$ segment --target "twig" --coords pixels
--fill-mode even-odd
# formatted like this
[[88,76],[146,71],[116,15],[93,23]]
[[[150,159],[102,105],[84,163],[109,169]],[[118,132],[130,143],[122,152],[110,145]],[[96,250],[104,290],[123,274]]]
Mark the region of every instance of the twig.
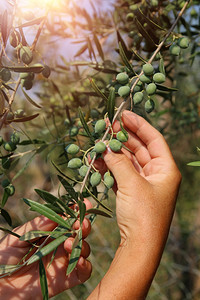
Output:
[[[165,42],[172,32],[176,26],[179,20],[185,11],[188,5],[191,0],[187,0],[185,4],[178,15],[175,21],[171,27],[161,43],[160,43],[155,51],[149,60],[148,63],[152,63],[152,62],[157,54],[161,49]],[[102,142],[104,142],[110,130],[112,125],[119,115],[124,107],[126,103],[126,101],[123,101],[118,108],[113,118],[112,124],[109,125],[102,139]],[[95,154],[91,162],[85,177],[82,183],[80,193],[82,193],[89,175],[91,169],[94,162],[96,158],[96,154]],[[140,79],[139,78],[143,73],[143,71],[142,70],[138,76],[138,77],[134,83],[131,88],[130,99],[132,99],[132,93],[134,88]]]

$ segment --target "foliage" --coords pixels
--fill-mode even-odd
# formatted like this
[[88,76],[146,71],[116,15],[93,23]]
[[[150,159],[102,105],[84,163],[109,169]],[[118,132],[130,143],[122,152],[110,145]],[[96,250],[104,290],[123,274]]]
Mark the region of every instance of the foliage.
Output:
[[[41,285],[44,297],[48,297],[46,289],[45,272],[41,258],[56,249],[58,245],[71,235],[76,234],[76,242],[70,259],[67,275],[76,267],[82,243],[82,230],[74,232],[72,225],[78,218],[82,224],[86,212],[93,224],[96,215],[112,218],[112,211],[108,204],[109,191],[114,181],[112,174],[102,177],[93,164],[105,150],[108,143],[113,151],[119,151],[127,139],[127,133],[122,124],[120,134],[113,133],[112,123],[117,119],[124,108],[132,110],[150,121],[163,133],[173,138],[178,133],[199,129],[199,105],[198,76],[195,71],[191,74],[185,71],[199,62],[199,22],[197,8],[198,1],[140,1],[116,1],[112,14],[101,11],[91,1],[89,11],[75,3],[71,4],[66,0],[62,0],[59,9],[55,8],[54,3],[46,6],[37,18],[12,1],[12,9],[3,13],[1,17],[0,90],[0,127],[2,133],[0,139],[1,179],[2,190],[1,215],[12,228],[12,219],[6,207],[17,188],[16,182],[18,178],[25,176],[36,157],[40,156],[59,173],[57,181],[59,184],[57,196],[39,188],[35,190],[44,202],[40,203],[24,198],[24,202],[34,211],[55,221],[59,224],[53,232],[30,232],[19,238],[30,241],[32,238],[44,236],[48,240],[51,236],[52,242],[45,245],[26,261],[28,265],[40,259]],[[74,60],[69,60],[66,54],[57,52],[58,45],[55,37],[65,45],[69,41],[74,44]],[[97,206],[87,212],[83,201],[84,197],[92,197]],[[16,270],[24,265],[18,265],[9,269],[3,267],[2,276]],[[54,55],[52,59],[49,49],[50,44]],[[78,212],[73,210],[75,204],[78,208]],[[180,85],[184,81],[190,84]]]

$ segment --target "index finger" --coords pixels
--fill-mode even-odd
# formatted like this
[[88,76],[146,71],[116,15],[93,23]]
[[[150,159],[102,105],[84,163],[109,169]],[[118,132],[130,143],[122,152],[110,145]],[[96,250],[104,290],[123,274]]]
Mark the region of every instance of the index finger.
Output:
[[171,156],[171,153],[167,144],[164,138],[160,132],[159,132],[152,126],[143,118],[132,112],[125,110],[122,114],[122,118],[124,125],[140,139],[142,143],[146,146],[151,157],[152,158],[167,156]]

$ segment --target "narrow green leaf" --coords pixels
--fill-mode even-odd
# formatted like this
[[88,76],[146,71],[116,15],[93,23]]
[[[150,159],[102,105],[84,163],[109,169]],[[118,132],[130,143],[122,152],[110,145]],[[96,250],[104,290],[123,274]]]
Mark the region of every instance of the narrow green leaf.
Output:
[[140,22],[136,17],[135,19],[135,23],[138,29],[141,34],[149,43],[151,45],[155,47],[157,47],[154,41],[150,35],[148,33]]
[[125,54],[125,52],[122,46],[121,42],[119,42],[119,53],[122,60],[125,66],[135,75],[136,75],[134,70],[127,57]]
[[1,208],[3,208],[5,205],[9,197],[9,195],[6,190],[5,188],[4,190],[1,204]]
[[94,137],[92,135],[86,122],[84,116],[80,107],[79,106],[78,111],[80,120],[82,125],[86,132],[88,136],[89,138],[90,136],[91,141],[95,142],[94,141]]
[[107,211],[112,212],[112,210],[100,201],[99,200],[93,193],[92,195],[92,192],[86,187],[88,186],[85,186],[87,191],[88,191],[88,192],[98,204],[107,210]]
[[21,87],[23,93],[26,98],[29,102],[30,103],[34,106],[38,108],[41,108],[41,106],[31,99],[29,95],[25,92],[23,88]]
[[12,119],[14,120],[9,120],[6,122],[11,123],[16,122],[14,123],[26,122],[34,119],[40,115],[38,113],[36,114],[29,116],[18,118]]
[[111,86],[110,91],[107,104],[108,117],[110,121],[111,125],[112,124],[113,116],[114,118],[115,102],[115,89],[116,88],[112,87]]
[[70,177],[62,172],[56,165],[52,160],[52,163],[56,170],[64,177],[74,182],[79,183],[81,183],[75,179]]
[[138,9],[142,16],[146,21],[146,24],[147,22],[150,26],[150,27],[152,26],[156,29],[154,30],[159,29],[165,31],[167,30],[163,28],[159,25],[153,21],[148,18],[142,11],[140,8]]
[[120,124],[121,130],[124,134],[128,140],[128,133],[124,128],[121,120],[120,119]]
[[19,235],[14,232],[13,232],[10,230],[6,228],[0,227],[0,231],[1,230],[14,236],[18,238],[20,238],[20,235]]
[[81,225],[85,216],[86,208],[86,206],[84,202],[79,200],[78,203],[79,209],[79,213],[80,223]]
[[49,254],[50,253],[62,243],[73,234],[69,234],[66,236],[67,235],[63,235],[54,240],[42,248],[37,252],[31,256],[29,260],[27,261],[27,265],[29,265],[37,261],[43,257]]
[[26,72],[29,73],[33,72],[34,73],[41,73],[43,71],[44,67],[43,65],[39,64],[35,65],[34,65],[27,67],[20,66],[16,67],[6,66],[2,66],[2,68],[5,68],[18,73]]
[[46,18],[44,15],[43,17],[39,17],[25,23],[20,25],[17,27],[16,28],[28,27],[34,25],[38,25]]
[[51,236],[53,238],[57,238],[64,234],[62,233],[67,233],[66,228],[62,228],[61,226],[62,230],[62,231],[55,230],[53,231],[30,231],[26,233],[22,236],[20,238],[21,241],[25,241],[30,240],[41,237],[46,236]]
[[43,205],[53,210],[55,213],[60,214],[62,215],[64,211],[63,209],[55,206],[49,203],[46,203]]
[[113,217],[111,213],[110,215],[109,213],[96,208],[91,208],[93,209],[88,209],[86,212],[90,214],[101,215],[105,217],[112,218]]
[[48,287],[46,273],[42,260],[41,258],[39,261],[39,271],[40,279],[40,283],[42,294],[43,300],[48,300],[49,298]]
[[14,178],[12,180],[13,183],[25,170],[30,164],[35,156],[36,154],[35,152],[30,158],[24,165],[17,173],[18,174],[15,174]]
[[47,267],[48,268],[49,268],[53,261],[55,257],[58,247],[54,249],[51,259]]
[[12,220],[9,214],[6,210],[2,209],[1,210],[1,214],[2,216],[8,224],[10,226],[12,226]]
[[[45,216],[51,220],[63,226],[67,229],[69,230],[71,227],[71,223],[70,225],[69,220],[65,220],[60,216],[54,212],[54,211],[47,207],[42,204],[36,202],[28,199],[23,198],[23,201],[32,208],[30,209],[34,211],[35,211]],[[74,219],[73,219],[74,221],[76,220]]]
[[159,62],[159,71],[165,75],[166,75],[164,63],[164,61],[162,57]]
[[130,60],[132,56],[132,52],[128,50],[128,49],[125,42],[120,33],[119,30],[116,30],[117,36],[118,44],[121,44],[122,49],[123,47],[124,54],[128,61],[129,61],[129,58]]
[[88,47],[88,43],[87,43],[83,45],[77,52],[74,56],[75,57],[77,57],[84,53],[87,49]]
[[93,79],[90,79],[90,82],[92,87],[97,94],[97,95],[103,99],[104,99],[104,100],[107,104],[108,99],[104,93],[102,92],[101,91],[95,83]]
[[[68,275],[73,271],[76,266],[81,253],[82,245],[82,230],[79,230],[78,234],[77,235],[77,239],[78,243],[77,244],[73,249],[71,253],[69,262],[66,275]],[[76,243],[76,239],[75,237],[74,244]]]
[[16,271],[21,267],[18,265],[0,265],[0,275],[7,274],[11,273],[10,272]]
[[193,161],[195,162],[191,162],[186,165],[191,166],[195,166],[196,168],[196,166],[199,167],[200,167],[200,161]]
[[104,59],[104,54],[100,43],[95,33],[93,35],[95,44],[97,48],[99,54],[103,61]]
[[58,178],[61,183],[65,189],[69,194],[72,198],[74,200],[77,202],[78,200],[78,194],[74,189],[71,184],[70,184],[62,177],[58,175]]
[[178,89],[176,88],[168,87],[158,84],[156,84],[158,90],[160,90],[168,92],[178,91]]
[[133,48],[132,50],[136,57],[144,63],[146,64],[147,62],[140,54],[139,56],[139,52],[138,54]]

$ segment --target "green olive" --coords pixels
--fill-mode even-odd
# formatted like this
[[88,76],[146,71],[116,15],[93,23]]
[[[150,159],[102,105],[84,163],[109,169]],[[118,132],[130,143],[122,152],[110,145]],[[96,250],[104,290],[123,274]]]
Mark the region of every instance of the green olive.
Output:
[[154,68],[151,64],[147,63],[143,65],[143,70],[144,74],[148,76],[153,75],[154,71]]
[[65,149],[65,150],[68,154],[75,155],[80,151],[80,149],[78,145],[74,144],[72,144],[68,145]]
[[106,124],[104,120],[102,119],[100,120],[98,120],[95,125],[95,133],[101,134],[102,133],[103,133],[106,127]]
[[114,152],[119,152],[120,151],[122,147],[122,143],[116,139],[112,139],[109,143],[109,145],[110,149]]
[[68,167],[72,169],[78,169],[82,166],[82,162],[81,159],[77,158],[72,158],[68,163]]
[[119,83],[123,85],[123,84],[127,84],[129,80],[129,76],[124,72],[120,73],[119,73],[116,78],[116,79]]
[[121,86],[118,91],[118,94],[122,97],[127,97],[130,93],[130,87],[128,86]]
[[106,146],[105,143],[101,142],[99,142],[95,144],[94,151],[97,153],[102,153],[106,150]]
[[96,172],[92,174],[90,178],[90,184],[94,187],[100,184],[101,180],[101,174],[98,172]]

